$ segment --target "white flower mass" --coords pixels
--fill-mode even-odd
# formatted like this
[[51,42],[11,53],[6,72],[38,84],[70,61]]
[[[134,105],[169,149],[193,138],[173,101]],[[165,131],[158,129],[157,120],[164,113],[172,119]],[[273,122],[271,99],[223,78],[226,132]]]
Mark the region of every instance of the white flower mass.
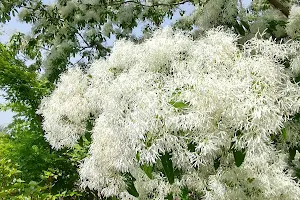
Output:
[[[171,194],[174,198],[180,195],[181,191],[185,187],[207,200],[214,199],[260,199],[281,200],[299,199],[300,187],[294,179],[292,170],[288,168],[285,148],[298,143],[300,128],[294,126],[290,121],[292,116],[300,110],[300,87],[290,76],[282,61],[297,54],[298,43],[279,44],[274,41],[254,38],[242,45],[237,45],[238,36],[221,28],[213,29],[207,32],[205,37],[195,40],[183,33],[166,28],[155,32],[154,36],[139,45],[123,40],[116,42],[108,58],[95,61],[85,73],[74,67],[62,76],[53,93],[43,101],[39,111],[44,117],[43,124],[47,139],[54,148],[72,147],[85,132],[86,122],[91,115],[96,119],[92,131],[92,141],[88,156],[81,162],[80,173],[82,187],[98,190],[104,197],[115,196],[121,199],[162,199]],[[163,157],[170,156],[175,176],[173,181],[164,169]],[[130,174],[134,179],[134,186],[139,196],[129,193],[124,174]],[[288,143],[284,139],[276,144],[272,140],[273,136],[281,136],[284,125]],[[180,171],[180,176],[176,175],[175,171]],[[245,158],[237,160],[239,155]]]

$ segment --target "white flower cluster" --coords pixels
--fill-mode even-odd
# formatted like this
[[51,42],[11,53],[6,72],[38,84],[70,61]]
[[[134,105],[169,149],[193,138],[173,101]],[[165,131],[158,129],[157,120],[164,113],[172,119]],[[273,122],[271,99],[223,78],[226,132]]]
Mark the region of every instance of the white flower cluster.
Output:
[[62,16],[67,17],[73,14],[74,10],[76,10],[76,7],[79,6],[75,3],[77,2],[69,1],[68,1],[65,6],[63,6],[59,7],[59,11]]
[[286,28],[287,34],[293,38],[299,37],[300,35],[300,6],[293,5],[291,8],[289,17],[288,22],[286,26]]
[[[61,77],[61,81],[54,92],[44,100],[39,112],[44,116],[44,127],[47,139],[55,149],[73,145],[84,132],[85,120],[92,114],[96,119],[92,132],[92,141],[88,157],[84,159],[80,169],[80,173],[82,186],[98,190],[104,196],[116,196],[121,199],[163,199],[168,195],[178,196],[185,187],[206,199],[299,199],[300,187],[293,179],[287,167],[285,154],[277,150],[271,140],[271,136],[278,135],[290,116],[300,111],[300,87],[291,81],[280,61],[295,53],[297,44],[277,44],[273,41],[254,38],[241,47],[236,44],[237,36],[220,28],[208,31],[205,37],[196,41],[180,32],[174,32],[169,28],[155,32],[153,37],[140,44],[136,44],[123,40],[116,42],[110,57],[94,62],[86,74],[77,69],[72,69]],[[125,174],[131,174],[138,197],[128,190]],[[173,176],[166,171],[166,159],[169,164],[174,172]]]
[[64,146],[73,146],[76,142],[85,131],[85,121],[89,116],[90,112],[86,109],[88,106],[88,101],[84,94],[88,88],[87,83],[88,83],[87,79],[81,70],[77,69],[72,69],[69,73],[61,76],[61,81],[56,90],[52,93],[50,97],[44,98],[40,109],[45,119],[43,126],[46,133],[45,137],[49,141],[53,148],[59,149]]

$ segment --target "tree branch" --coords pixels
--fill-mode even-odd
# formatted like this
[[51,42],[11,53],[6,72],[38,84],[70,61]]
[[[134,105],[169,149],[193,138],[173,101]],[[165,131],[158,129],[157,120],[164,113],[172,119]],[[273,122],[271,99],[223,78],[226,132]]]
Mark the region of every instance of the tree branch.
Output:
[[79,32],[76,33],[89,48],[90,46],[90,44],[84,39],[83,35]]
[[275,8],[279,10],[287,17],[289,16],[289,8],[285,7],[282,3],[277,0],[268,0],[270,4],[274,6]]
[[119,5],[129,3],[133,3],[138,4],[143,7],[150,7],[165,6],[175,6],[180,5],[191,1],[187,0],[186,0],[175,3],[154,3],[151,5],[147,5],[140,3],[142,2],[131,0],[127,0],[129,1],[120,2],[116,2],[113,4],[111,5]]

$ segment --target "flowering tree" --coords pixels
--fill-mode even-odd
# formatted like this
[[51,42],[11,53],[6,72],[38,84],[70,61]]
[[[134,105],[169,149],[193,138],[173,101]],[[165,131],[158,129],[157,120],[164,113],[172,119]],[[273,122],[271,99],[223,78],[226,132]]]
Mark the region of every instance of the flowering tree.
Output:
[[[86,131],[90,131],[92,140],[88,156],[84,159],[80,168],[81,186],[97,190],[105,197],[117,197],[121,199],[149,199],[180,198],[230,199],[299,199],[300,187],[294,179],[295,173],[289,166],[289,161],[298,166],[298,153],[288,157],[287,153],[292,148],[298,148],[300,126],[295,121],[300,108],[300,88],[293,78],[296,70],[284,68],[283,60],[295,57],[299,47],[297,43],[278,44],[274,41],[254,38],[237,47],[237,35],[219,28],[208,31],[205,37],[195,40],[181,32],[168,29],[160,30],[142,44],[136,44],[123,40],[117,42],[112,50],[110,57],[94,62],[86,73],[77,68],[73,68],[63,75],[54,92],[43,100],[39,111],[44,117],[45,137],[55,149],[73,146]],[[92,123],[92,128],[87,129],[87,122]],[[294,62],[299,65],[297,58]]]
[[[9,46],[14,55],[24,55],[26,60],[33,61],[31,66],[0,68],[0,87],[8,91],[6,99],[10,101],[5,110],[10,108],[19,113],[9,130],[22,135],[30,135],[26,147],[36,143],[37,138],[42,141],[41,149],[46,149],[42,139],[41,121],[44,121],[45,136],[53,148],[73,147],[80,152],[65,156],[72,148],[54,152],[50,151],[51,159],[38,158],[52,162],[56,153],[58,161],[64,156],[64,163],[70,163],[72,170],[62,163],[64,173],[60,176],[65,180],[78,175],[73,171],[77,161],[86,156],[80,168],[82,186],[97,190],[102,195],[111,197],[149,199],[177,198],[236,199],[297,199],[300,173],[298,136],[299,132],[299,101],[300,59],[297,43],[286,42],[290,39],[299,40],[299,2],[295,0],[253,0],[250,7],[246,7],[243,0],[141,1],[59,0],[49,5],[40,0],[2,0],[0,4],[0,22],[7,22],[16,12],[21,21],[34,25],[29,35],[17,33],[12,36]],[[182,16],[174,25],[175,29],[188,30],[190,34],[159,30],[149,40],[149,35],[162,26],[164,19],[172,17],[178,11]],[[39,113],[35,113],[42,97],[49,92],[61,73],[69,68],[73,68],[62,75],[54,92],[43,100]],[[118,39],[125,38],[133,42],[118,41],[109,58],[110,48],[105,44],[113,34]],[[185,15],[181,5],[189,5],[194,9],[191,15]],[[143,36],[137,37],[132,31],[142,25]],[[40,159],[27,160],[21,163],[24,168]],[[59,192],[64,191],[59,181],[55,183]],[[220,25],[227,28],[206,31]],[[75,187],[72,178],[70,189]],[[89,156],[85,152],[85,148],[89,148]],[[75,61],[71,58],[75,56],[80,58]],[[81,69],[73,67],[78,64]]]
[[[47,78],[52,82],[56,81],[60,73],[76,63],[84,65],[92,60],[105,56],[109,51],[109,46],[107,42],[113,34],[117,38],[135,38],[131,31],[144,21],[144,26],[141,32],[150,32],[157,27],[163,22],[166,15],[172,17],[174,11],[182,4],[187,3],[187,1],[177,1],[163,2],[157,1],[145,2],[136,0],[130,1],[74,0],[57,0],[50,4],[46,4],[41,0],[4,0],[0,2],[0,22],[5,22],[10,21],[12,15],[17,15],[19,20],[32,25],[32,32],[27,35],[20,33],[16,33],[11,37],[10,46],[15,52],[22,53],[28,59],[33,60],[30,69],[37,70],[43,69]],[[74,60],[75,55],[80,58]]]

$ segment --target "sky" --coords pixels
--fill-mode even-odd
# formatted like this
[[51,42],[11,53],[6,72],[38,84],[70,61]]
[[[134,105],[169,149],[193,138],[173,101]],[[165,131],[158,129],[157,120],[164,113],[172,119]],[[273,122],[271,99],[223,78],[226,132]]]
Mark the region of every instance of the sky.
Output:
[[[0,34],[0,42],[3,43],[9,42],[8,41],[11,35],[17,31],[25,33],[30,33],[30,25],[23,23],[19,22],[16,17],[12,17],[12,20],[0,28],[2,34]],[[8,124],[11,121],[14,114],[11,111],[3,112],[0,111],[0,126]],[[170,25],[180,17],[179,13],[177,11],[171,20],[167,20],[166,19],[162,26],[166,26]],[[186,15],[188,15],[192,13],[193,9],[193,7],[187,4],[185,4],[180,8],[186,10]],[[140,30],[142,26],[142,24],[140,24],[134,31],[136,35],[142,34]],[[246,7],[250,4],[251,0],[243,0],[243,6]],[[44,3],[49,4],[54,2],[56,0],[43,0]],[[0,104],[6,103],[5,102],[5,100],[0,96]],[[5,93],[2,91],[0,91],[0,95],[3,95]],[[113,43],[113,39],[109,41],[111,42],[109,43]],[[112,45],[107,44],[110,46]]]

